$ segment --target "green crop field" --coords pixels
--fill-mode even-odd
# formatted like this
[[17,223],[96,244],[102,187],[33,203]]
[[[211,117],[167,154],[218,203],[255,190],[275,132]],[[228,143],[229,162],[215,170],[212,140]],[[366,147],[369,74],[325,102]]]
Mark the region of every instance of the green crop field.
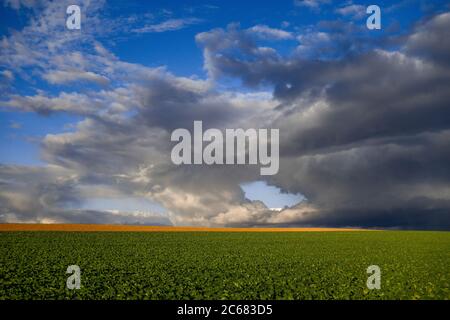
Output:
[[[381,231],[376,232],[233,233],[205,232],[151,232],[147,233],[131,232],[0,232],[0,299],[449,299],[450,232],[413,232]],[[81,269],[81,290],[66,289],[66,270],[69,265],[78,265]],[[368,276],[367,267],[371,265],[378,265],[381,269],[381,290],[368,290],[366,284]]]

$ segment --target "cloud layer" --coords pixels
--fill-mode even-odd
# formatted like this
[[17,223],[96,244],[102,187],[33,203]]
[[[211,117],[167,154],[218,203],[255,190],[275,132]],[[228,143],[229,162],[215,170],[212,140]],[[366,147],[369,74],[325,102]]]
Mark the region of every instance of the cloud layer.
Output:
[[[72,39],[49,22],[37,35],[35,27],[28,27],[1,40],[1,66],[12,76],[18,75],[26,78],[25,65],[40,81],[63,86],[59,93],[11,94],[1,103],[4,108],[48,115],[59,112],[75,114],[83,118],[72,132],[46,135],[41,142],[42,157],[48,165],[44,167],[0,166],[0,221],[128,223],[224,226],[338,226],[437,229],[450,229],[450,64],[450,13],[441,13],[421,22],[407,35],[395,40],[396,48],[376,46],[353,40],[348,28],[332,32],[310,29],[296,34],[260,24],[245,29],[236,24],[199,33],[195,39],[202,50],[208,79],[180,77],[163,68],[152,68],[122,61],[95,39],[103,30],[94,30],[77,45],[63,46]],[[170,132],[176,128],[192,128],[193,120],[202,120],[205,127],[223,128],[280,128],[280,172],[267,181],[287,192],[304,194],[308,200],[280,211],[269,210],[262,202],[246,200],[240,184],[260,179],[259,168],[252,166],[174,166],[170,160]],[[165,215],[73,209],[88,198],[105,197],[141,197],[161,204],[166,210]],[[269,44],[278,41],[295,41],[297,47],[288,55],[281,54]],[[218,86],[224,78],[241,82],[241,90]],[[74,83],[90,83],[97,88],[71,90]],[[298,1],[298,5],[316,8],[322,1]],[[162,25],[152,25],[146,32],[159,32]],[[49,14],[57,10],[51,4],[44,10]],[[353,10],[341,8],[342,14],[353,14]]]

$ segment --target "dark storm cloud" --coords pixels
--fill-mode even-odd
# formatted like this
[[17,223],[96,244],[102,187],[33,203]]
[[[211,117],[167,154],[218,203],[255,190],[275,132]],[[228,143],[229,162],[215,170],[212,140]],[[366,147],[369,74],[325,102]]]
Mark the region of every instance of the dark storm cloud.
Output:
[[[450,74],[432,65],[427,65],[399,54],[393,54],[383,52],[366,55],[333,65],[328,64],[329,68],[320,76],[325,78],[319,80],[318,88],[313,89],[313,93],[306,93],[309,99],[323,100],[329,107],[319,111],[320,116],[314,125],[304,128],[298,128],[294,136],[289,136],[289,141],[282,148],[289,154],[295,153],[303,154],[331,147],[340,147],[351,144],[365,144],[376,139],[400,137],[406,135],[412,135],[427,131],[436,131],[448,128],[450,120],[450,110],[448,106],[450,95],[446,85],[450,82]],[[311,76],[312,84],[307,90],[316,85],[314,76]],[[299,95],[305,94],[305,90],[295,93]],[[297,90],[295,84],[291,90]],[[315,98],[310,96],[316,92]],[[283,94],[279,93],[281,100]]]
[[[271,124],[282,129],[280,146],[282,155],[280,173],[270,181],[288,192],[302,192],[319,211],[315,214],[300,218],[298,224],[340,226],[365,226],[450,229],[450,172],[448,168],[450,157],[450,71],[447,66],[450,56],[448,32],[450,28],[450,14],[444,13],[418,25],[398,51],[379,49],[349,53],[339,59],[308,59],[300,57],[281,59],[254,59],[247,51],[243,54],[228,54],[232,49],[216,52],[209,45],[213,40],[204,35],[198,38],[208,53],[207,67],[217,76],[239,77],[244,83],[252,87],[270,84],[274,86],[274,97],[280,101],[279,109],[283,114]],[[235,49],[239,51],[239,37],[237,41]],[[328,41],[328,35],[323,35],[324,41]]]
[[231,105],[226,99],[222,99],[216,94],[210,91],[206,82],[198,81],[197,83],[188,79],[178,81],[173,77],[163,77],[159,76],[149,78],[146,82],[142,92],[141,102],[142,106],[136,118],[146,125],[152,127],[160,127],[170,132],[178,128],[191,128],[194,120],[199,120],[203,121],[205,126],[215,128],[222,127],[227,123],[231,122],[243,114]]
[[[282,186],[292,192],[303,192],[310,202],[322,209],[318,215],[311,216],[301,223],[327,225],[349,225],[405,227],[438,227],[437,220],[441,223],[440,228],[448,228],[450,221],[448,212],[449,208],[450,189],[448,183],[450,176],[450,171],[447,164],[450,159],[449,146],[450,131],[425,135],[421,137],[409,137],[411,141],[395,142],[344,149],[339,151],[286,159],[281,162],[279,175],[274,178],[274,183]],[[407,218],[405,213],[411,209],[411,217]],[[434,219],[427,220],[428,215]],[[396,212],[402,213],[398,217]]]

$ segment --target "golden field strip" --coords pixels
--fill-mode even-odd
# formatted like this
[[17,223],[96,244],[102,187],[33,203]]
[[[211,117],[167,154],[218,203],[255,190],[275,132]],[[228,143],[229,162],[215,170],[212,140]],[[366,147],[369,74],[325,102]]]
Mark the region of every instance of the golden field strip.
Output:
[[0,232],[17,231],[56,231],[79,232],[325,232],[348,231],[369,231],[365,229],[341,228],[229,228],[185,227],[161,226],[146,226],[124,225],[111,225],[89,224],[23,224],[0,224]]

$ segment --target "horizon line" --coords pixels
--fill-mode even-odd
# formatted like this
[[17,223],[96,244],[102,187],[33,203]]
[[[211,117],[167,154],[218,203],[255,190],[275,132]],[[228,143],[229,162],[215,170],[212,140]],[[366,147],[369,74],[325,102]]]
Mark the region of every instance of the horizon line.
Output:
[[5,231],[56,231],[79,232],[160,232],[243,232],[328,232],[351,231],[380,231],[380,229],[375,229],[353,228],[348,227],[344,228],[328,227],[208,227],[192,226],[142,225],[110,224],[87,224],[79,223],[75,224],[71,223],[46,224],[40,223],[0,223],[0,232]]

